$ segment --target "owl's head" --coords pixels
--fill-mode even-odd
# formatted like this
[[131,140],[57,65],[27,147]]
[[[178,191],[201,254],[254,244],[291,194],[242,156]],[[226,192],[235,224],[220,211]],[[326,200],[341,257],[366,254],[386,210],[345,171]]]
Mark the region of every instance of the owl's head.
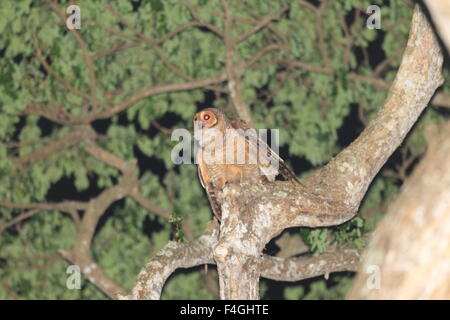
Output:
[[193,121],[194,121],[194,128],[197,122],[198,123],[204,128],[211,128],[217,125],[222,117],[221,118],[221,113],[218,109],[212,108],[207,108],[195,114]]
[[193,119],[194,137],[195,141],[199,146],[204,147],[213,143],[215,139],[219,139],[223,134],[226,118],[220,110],[213,108],[207,108],[197,113],[196,113]]

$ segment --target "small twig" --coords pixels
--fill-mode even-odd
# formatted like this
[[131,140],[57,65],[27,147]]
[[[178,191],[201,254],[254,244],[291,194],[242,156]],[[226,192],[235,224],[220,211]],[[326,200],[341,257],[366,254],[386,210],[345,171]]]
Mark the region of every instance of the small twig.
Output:
[[152,121],[151,119],[151,124],[161,132],[167,134],[172,134],[173,130],[163,126],[160,123],[153,119]]
[[18,204],[10,202],[0,202],[0,206],[5,207],[11,209],[23,210],[24,209],[29,209],[28,211],[20,215],[8,222],[0,226],[0,233],[6,229],[11,227],[28,218],[33,216],[38,213],[44,211],[56,210],[65,212],[70,213],[73,217],[73,212],[86,209],[87,205],[86,203],[77,201],[65,201],[57,203],[40,203],[22,204]]
[[172,214],[170,211],[163,208],[159,207],[149,200],[137,190],[133,190],[130,195],[132,198],[142,206],[150,211],[156,215],[168,220],[171,218]]
[[128,174],[135,170],[136,161],[129,163],[123,160],[112,153],[98,146],[93,142],[86,145],[85,150],[94,157],[99,160],[119,170],[123,173],[127,173]]
[[[32,209],[22,214],[8,222],[4,224],[0,225],[0,233],[1,233],[8,228],[15,225],[28,218],[31,217],[40,212],[44,210],[42,209]],[[1,202],[0,204],[1,206]]]
[[323,27],[323,13],[325,9],[327,2],[323,1],[318,8],[315,21],[316,31],[318,35],[318,45],[321,55],[326,67],[330,67],[331,65],[330,60],[327,49],[326,50],[325,37]]
[[285,49],[285,46],[281,44],[270,44],[263,48],[253,55],[250,59],[246,61],[245,66],[246,64],[246,68],[249,68],[254,65],[256,61],[257,61],[268,52],[277,50],[281,49]]
[[280,11],[273,15],[269,15],[265,17],[256,24],[251,28],[239,36],[234,40],[235,44],[237,44],[241,42],[250,36],[256,33],[265,27],[270,23],[275,20],[278,20],[280,17],[288,8],[289,7],[285,6]]
[[32,162],[36,162],[46,158],[53,153],[58,152],[62,150],[71,146],[75,145],[84,140],[94,140],[96,135],[94,130],[89,126],[81,126],[61,138],[33,151],[18,159],[16,166],[24,166]]
[[222,38],[224,37],[223,32],[213,25],[199,18],[198,11],[199,9],[193,5],[187,0],[182,0],[183,4],[187,7],[192,16],[197,22],[200,25],[208,29],[218,36]]
[[176,83],[146,87],[136,90],[137,92],[132,96],[107,109],[100,113],[89,115],[79,120],[84,123],[88,123],[100,119],[109,118],[123,111],[136,102],[147,97],[163,93],[195,89],[218,83],[225,81],[227,77],[225,71],[217,75],[197,80],[189,81],[181,83]]
[[340,17],[339,17],[344,30],[344,35],[346,40],[346,44],[343,57],[344,55],[343,61],[345,66],[348,67],[348,65],[350,58],[352,52],[351,52],[353,45],[354,39],[350,32],[349,28],[345,20],[345,17],[341,15]]
[[110,55],[112,55],[122,50],[123,50],[135,47],[139,44],[137,43],[131,43],[127,44],[122,41],[119,41],[109,49],[104,50],[96,53],[91,56],[92,61],[95,61],[103,57]]
[[228,82],[228,86],[230,93],[230,99],[233,103],[234,108],[238,116],[252,127],[253,123],[250,113],[242,97],[239,86],[239,82],[245,70],[246,65],[240,66],[233,63],[233,53],[235,46],[235,41],[231,38],[232,18],[230,10],[227,1],[221,1],[225,12],[225,21],[224,38],[225,46],[225,63]]
[[65,89],[70,92],[81,97],[85,98],[89,98],[89,95],[85,94],[84,92],[80,91],[69,84],[67,80],[61,77],[58,73],[53,70],[47,62],[42,53],[42,51],[38,43],[38,41],[35,35],[34,34],[31,38],[31,39],[36,51],[36,56],[40,62],[47,73],[47,74],[52,75],[57,79],[58,83],[62,83]]
[[302,62],[297,60],[288,59],[287,58],[286,63],[289,67],[293,67],[303,69],[311,72],[315,72],[325,74],[330,74],[330,75],[334,72],[332,68],[330,67],[324,66],[326,67],[317,66],[307,63]]

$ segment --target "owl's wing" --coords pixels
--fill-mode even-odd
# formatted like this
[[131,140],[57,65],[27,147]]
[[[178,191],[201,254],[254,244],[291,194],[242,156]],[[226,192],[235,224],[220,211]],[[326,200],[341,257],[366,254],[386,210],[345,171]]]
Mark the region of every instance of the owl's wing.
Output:
[[[266,151],[267,162],[271,164],[278,161],[278,171],[285,179],[290,181],[294,181],[300,184],[300,182],[293,172],[289,169],[284,160],[280,158],[278,154],[269,147],[263,140],[259,139],[258,135],[256,134],[256,130],[249,130],[245,136],[250,145],[255,147],[257,151],[260,145],[264,151],[265,149]],[[231,126],[235,129],[241,129],[245,131],[252,128],[248,126],[246,122],[240,119],[231,119],[230,122]],[[238,130],[237,132],[242,135],[244,133]],[[269,171],[274,168],[270,168]]]
[[217,195],[217,190],[214,186],[208,173],[208,169],[202,159],[201,152],[199,149],[198,164],[198,174],[201,184],[205,190],[207,196],[211,206],[213,212],[215,217],[217,218],[220,223],[221,220],[221,206],[218,200]]

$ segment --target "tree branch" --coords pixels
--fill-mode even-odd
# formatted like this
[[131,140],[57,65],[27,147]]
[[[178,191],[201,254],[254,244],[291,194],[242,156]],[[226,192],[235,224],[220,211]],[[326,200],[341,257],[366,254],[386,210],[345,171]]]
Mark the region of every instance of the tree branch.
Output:
[[[216,220],[212,220],[208,225],[202,236],[195,240],[188,243],[170,242],[140,271],[137,281],[130,294],[126,296],[121,295],[117,298],[121,299],[156,300],[160,298],[163,287],[169,276],[176,270],[180,268],[188,268],[204,264],[215,264],[213,256],[213,248],[217,245],[219,232],[219,226]],[[359,263],[360,255],[359,250],[353,249],[338,249],[333,252],[328,252],[317,256],[307,257],[290,258],[286,259],[264,255],[262,259],[262,271],[261,276],[270,279],[285,281],[297,281],[308,278],[325,274],[326,276],[330,273],[344,271],[354,271]]]
[[429,102],[434,92],[443,82],[441,70],[443,59],[440,49],[432,30],[420,8],[416,6],[413,16],[408,44],[403,56],[401,65],[384,106],[377,116],[354,142],[324,167],[303,180],[303,186],[295,186],[289,182],[282,182],[254,185],[227,185],[218,197],[222,205],[222,215],[221,230],[218,244],[214,250],[214,256],[218,267],[222,299],[259,299],[259,277],[261,273],[261,252],[267,242],[286,228],[297,226],[305,226],[312,227],[338,225],[352,218],[357,212],[359,205],[375,175],[403,140],[410,129]]
[[318,276],[323,275],[327,278],[329,273],[333,272],[352,271],[356,271],[360,262],[361,254],[359,250],[353,249],[340,249],[335,252],[324,253],[316,256],[304,257],[300,257],[284,259],[283,258],[264,255],[261,266],[261,276],[268,279],[283,281],[297,281]]
[[74,251],[58,250],[62,257],[71,263],[79,266],[84,276],[93,284],[100,289],[100,290],[111,298],[115,298],[117,294],[122,294],[126,291],[123,288],[110,278],[100,266],[93,261],[90,255],[75,255]]
[[190,243],[183,243],[171,241],[140,271],[137,281],[129,296],[119,296],[120,299],[156,300],[160,298],[161,292],[165,282],[174,271],[179,268],[187,268],[203,264],[214,263],[212,249],[217,241],[218,233],[219,229],[216,220],[212,220],[208,225],[206,230],[202,236]]
[[[95,109],[98,108],[99,103],[96,96],[97,86],[97,79],[95,73],[95,69],[92,58],[89,52],[89,48],[88,48],[86,43],[77,30],[68,30],[73,35],[79,46],[82,52],[83,58],[85,62],[88,73],[88,77],[90,90],[90,101],[92,105]],[[64,11],[62,11],[57,2],[50,0],[47,2],[51,9],[60,17],[63,22],[65,22],[66,18]]]
[[96,135],[95,131],[89,126],[80,126],[74,130],[61,138],[55,141],[50,142],[46,145],[31,152],[18,159],[17,165],[23,166],[28,164],[32,162],[36,162],[46,158],[50,155],[63,149],[71,146],[76,145],[82,141],[94,140]]
[[195,19],[196,23],[197,24],[206,28],[218,36],[223,38],[223,34],[221,30],[213,25],[201,19],[198,14],[198,7],[196,7],[189,2],[189,0],[182,0],[183,4],[188,8],[190,12],[192,17]]
[[134,95],[120,102],[114,106],[96,114],[91,114],[88,116],[80,118],[79,121],[83,123],[88,123],[95,120],[109,118],[123,111],[133,104],[140,100],[153,95],[177,91],[190,90],[224,82],[226,79],[226,73],[222,72],[215,76],[179,83],[152,86],[139,89],[137,91]]
[[249,37],[265,27],[273,21],[278,20],[283,13],[289,8],[286,4],[280,11],[273,15],[270,15],[266,16],[257,23],[251,28],[237,37],[234,41],[237,44],[243,41]]
[[449,266],[450,254],[450,122],[447,123],[439,136],[433,140],[424,158],[404,185],[398,197],[389,207],[387,214],[380,223],[364,257],[353,286],[348,297],[352,299],[450,299],[450,270]]
[[122,179],[117,185],[105,190],[98,196],[87,203],[85,212],[79,224],[79,228],[74,247],[69,251],[61,250],[60,252],[63,257],[73,263],[79,265],[86,277],[95,285],[101,289],[104,293],[113,298],[118,294],[124,294],[125,291],[106,274],[92,259],[90,253],[90,249],[97,225],[100,218],[112,203],[127,196],[131,196],[140,204],[155,214],[167,219],[172,215],[169,211],[157,206],[143,196],[139,191],[139,182],[136,176],[136,161],[127,162],[115,155],[97,145],[92,140],[87,142],[85,150],[98,160],[121,171],[122,175]]
[[243,99],[239,85],[240,80],[245,71],[246,66],[243,64],[235,64],[233,60],[233,54],[236,44],[235,40],[232,39],[231,32],[233,20],[227,1],[221,1],[225,12],[224,43],[225,41],[225,67],[227,76],[228,86],[230,93],[230,97],[237,115],[250,126],[253,127],[253,121],[249,110]]

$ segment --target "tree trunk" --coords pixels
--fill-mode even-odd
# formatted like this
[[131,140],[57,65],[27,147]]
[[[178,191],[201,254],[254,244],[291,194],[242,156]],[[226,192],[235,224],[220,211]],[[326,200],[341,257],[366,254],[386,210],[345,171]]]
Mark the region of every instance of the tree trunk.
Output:
[[390,207],[386,216],[377,229],[375,235],[370,244],[353,287],[348,297],[352,299],[450,299],[450,138],[450,121],[438,139],[431,142],[428,152],[423,160],[406,183],[397,199]]

